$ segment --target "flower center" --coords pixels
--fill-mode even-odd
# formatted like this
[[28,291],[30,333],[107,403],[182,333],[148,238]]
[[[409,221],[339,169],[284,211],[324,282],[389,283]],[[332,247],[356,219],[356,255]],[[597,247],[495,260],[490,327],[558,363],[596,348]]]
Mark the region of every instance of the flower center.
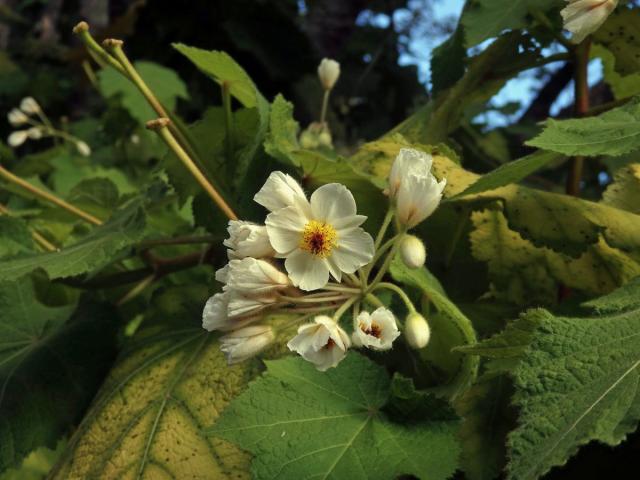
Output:
[[331,250],[337,245],[337,232],[330,224],[313,220],[305,225],[300,243],[300,248],[322,258],[326,258],[331,254]]
[[362,325],[361,324],[361,328],[365,334],[372,336],[376,338],[380,338],[382,333],[382,329],[379,325],[375,324],[372,323],[368,329]]

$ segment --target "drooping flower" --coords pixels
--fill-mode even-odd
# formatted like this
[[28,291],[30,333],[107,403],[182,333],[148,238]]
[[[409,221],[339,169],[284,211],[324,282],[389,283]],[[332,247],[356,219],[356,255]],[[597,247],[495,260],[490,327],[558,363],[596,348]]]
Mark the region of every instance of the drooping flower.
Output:
[[21,100],[20,109],[25,113],[31,115],[41,112],[41,108],[37,101],[32,97],[26,97]]
[[307,202],[306,196],[300,185],[291,176],[279,171],[276,171],[271,173],[264,185],[254,197],[254,201],[268,209],[269,211],[273,212],[286,207],[299,204],[303,204]]
[[384,307],[380,307],[370,314],[365,311],[361,312],[354,323],[354,331],[352,335],[352,340],[355,347],[365,347],[381,351],[390,349],[394,340],[400,335],[395,318],[392,312]]
[[28,122],[29,120],[28,116],[23,112],[17,108],[13,108],[7,115],[8,120],[11,125],[15,127],[21,126]]
[[289,278],[270,263],[266,261],[248,257],[243,259],[234,259],[229,262],[228,272],[226,279],[227,288],[245,295],[266,295],[285,288],[290,285]]
[[560,12],[564,21],[564,28],[572,33],[572,41],[577,44],[582,42],[587,36],[597,31],[616,7],[619,0],[566,0],[569,4]]
[[234,220],[230,220],[228,227],[229,238],[222,243],[228,248],[228,255],[230,259],[239,259],[247,257],[261,258],[274,257],[275,251],[269,241],[267,231],[265,226],[246,221]]
[[415,312],[408,315],[405,324],[405,330],[404,332],[408,345],[414,349],[419,349],[423,348],[428,344],[430,337],[430,329],[426,320],[423,316],[416,312]]
[[321,83],[324,90],[332,90],[339,77],[340,73],[340,64],[336,61],[332,59],[323,58],[320,63],[318,67],[318,75]]
[[389,176],[389,193],[391,198],[395,200],[398,220],[409,228],[414,227],[433,213],[438,206],[442,197],[442,193],[446,185],[445,179],[439,182],[431,172],[432,162],[432,157],[426,153],[413,149],[402,148],[396,158]]
[[224,353],[229,365],[235,364],[251,358],[263,350],[275,340],[275,334],[272,328],[267,325],[257,325],[240,328],[220,338],[221,345],[220,349]]
[[266,225],[271,244],[279,255],[286,258],[285,267],[294,285],[305,291],[315,290],[324,287],[329,279],[329,273],[339,282],[343,273],[351,273],[370,262],[374,253],[373,239],[360,226],[367,218],[356,213],[356,204],[352,194],[345,186],[336,183],[323,185],[313,193],[309,202],[303,202],[298,199],[296,204],[273,212],[267,216]]
[[209,331],[224,331],[233,330],[254,322],[259,319],[262,312],[277,301],[276,297],[272,295],[260,296],[245,296],[238,292],[231,290],[226,290],[210,297],[206,303],[203,312],[203,319],[202,324],[203,328]]
[[400,253],[404,264],[411,269],[415,269],[424,266],[426,259],[426,251],[424,243],[417,237],[413,235],[405,235],[400,244]]
[[330,368],[337,366],[340,361],[346,356],[346,352],[351,343],[348,335],[331,317],[325,316],[317,316],[314,321],[315,323],[303,325],[298,328],[298,334],[286,344],[289,349],[298,353],[306,360],[314,364],[319,371],[325,371]]
[[14,148],[19,146],[23,144],[27,140],[28,136],[28,130],[19,130],[11,133],[8,138],[7,142],[9,146]]

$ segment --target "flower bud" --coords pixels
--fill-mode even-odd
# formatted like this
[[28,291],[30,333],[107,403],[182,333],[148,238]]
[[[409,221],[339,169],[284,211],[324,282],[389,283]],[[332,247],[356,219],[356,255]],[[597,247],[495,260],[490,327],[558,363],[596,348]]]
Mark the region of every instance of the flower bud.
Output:
[[311,150],[317,148],[319,145],[319,140],[316,134],[308,130],[306,130],[301,133],[299,140],[302,148]]
[[19,146],[23,144],[27,140],[28,136],[27,130],[18,130],[20,131],[15,131],[10,134],[7,140],[9,146],[14,148]]
[[37,102],[33,97],[25,97],[21,102],[20,106],[20,110],[21,110],[25,113],[30,115],[35,114],[41,112],[41,108]]
[[91,149],[88,144],[83,141],[78,141],[76,144],[77,151],[83,156],[87,157],[91,155]]
[[13,108],[8,114],[7,117],[9,122],[12,126],[17,127],[23,125],[28,122],[29,118],[26,114],[17,108]]
[[39,127],[32,127],[27,130],[27,135],[30,139],[37,140],[42,138],[43,134],[42,129]]
[[327,58],[323,58],[318,68],[318,75],[321,83],[324,90],[331,90],[334,86],[338,79],[340,74],[340,65],[337,61]]
[[430,329],[424,317],[416,312],[409,314],[405,323],[405,330],[404,332],[407,342],[411,348],[416,349],[424,348],[428,344],[430,337]]
[[229,365],[241,362],[254,356],[260,352],[275,340],[275,334],[272,328],[266,325],[257,325],[240,328],[220,338],[221,345],[220,349],[225,355]]
[[318,141],[320,146],[323,146],[331,148],[333,147],[332,138],[332,136],[330,132],[326,128],[322,130],[318,136]]
[[406,266],[412,269],[420,268],[425,264],[426,256],[426,250],[422,241],[417,237],[413,235],[405,235],[401,242],[400,249],[401,258]]

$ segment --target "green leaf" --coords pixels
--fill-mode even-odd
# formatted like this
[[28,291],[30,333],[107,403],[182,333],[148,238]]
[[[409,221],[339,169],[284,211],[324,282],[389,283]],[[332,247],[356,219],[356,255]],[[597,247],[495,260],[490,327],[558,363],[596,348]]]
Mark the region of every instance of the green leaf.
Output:
[[595,440],[614,446],[622,442],[629,433],[635,430],[640,419],[640,394],[638,387],[640,376],[640,276],[633,281],[609,295],[582,305],[593,310],[590,315],[583,317],[567,317],[555,316],[543,309],[531,310],[507,327],[505,331],[477,345],[463,350],[492,358],[492,370],[510,371],[514,380],[515,392],[513,403],[519,411],[518,426],[508,437],[509,478],[523,480],[539,478],[553,467],[562,465],[583,445]]
[[0,258],[7,258],[26,253],[32,253],[35,249],[31,234],[25,222],[21,219],[4,215],[0,215]]
[[465,45],[465,32],[463,26],[459,24],[454,33],[443,43],[433,50],[431,60],[431,64],[432,76],[431,80],[432,86],[432,95],[436,95],[440,92],[450,87],[464,75],[467,52]]
[[110,217],[112,212],[118,207],[120,200],[120,194],[115,184],[107,178],[90,178],[83,180],[71,189],[67,200],[72,204],[100,218],[106,218]]
[[609,85],[616,99],[622,99],[640,94],[640,72],[627,75],[622,75],[615,70],[615,57],[613,53],[602,45],[594,44],[592,50],[592,57],[598,57],[602,60],[604,81]]
[[283,163],[295,166],[300,166],[296,158],[289,153],[300,148],[297,137],[299,126],[293,117],[293,104],[285,100],[283,96],[279,94],[275,98],[270,110],[269,130],[264,145],[266,153],[270,155]]
[[635,163],[619,169],[615,174],[613,183],[609,185],[603,194],[603,199],[601,203],[636,214],[640,214],[640,164]]
[[145,225],[145,217],[143,212],[140,208],[132,206],[124,210],[117,212],[111,220],[93,230],[79,242],[56,252],[44,253],[0,262],[0,280],[14,280],[42,268],[48,275],[50,279],[62,278],[99,270],[115,260],[143,236]]
[[616,9],[609,17],[602,27],[595,32],[593,36],[594,41],[603,45],[615,55],[615,71],[623,75],[629,75],[640,71],[640,59],[637,53],[640,48],[640,12],[636,9],[631,9],[622,7]]
[[389,399],[391,381],[384,369],[361,355],[351,353],[338,368],[327,372],[318,372],[313,365],[298,357],[291,357],[267,362],[267,373],[249,386],[248,390],[235,399],[208,433],[232,441],[255,455],[252,467],[255,478],[262,478],[392,479],[402,474],[410,474],[427,479],[446,479],[456,470],[459,451],[455,438],[456,421],[436,420],[418,422],[408,425],[391,422],[381,410]]
[[624,105],[594,117],[558,121],[554,120],[548,120],[542,134],[527,142],[527,145],[564,154],[570,156],[576,155],[587,156],[606,155],[617,156],[637,150],[640,146],[640,97],[636,97]]
[[91,408],[69,442],[69,447],[51,475],[51,479],[62,480],[73,478],[120,478],[132,476],[138,478],[175,478],[228,479],[247,478],[250,457],[228,442],[205,437],[201,431],[213,423],[228,403],[259,371],[258,361],[252,361],[229,367],[220,351],[216,336],[203,330],[201,324],[202,307],[207,297],[207,287],[191,284],[167,289],[152,299],[141,328],[126,344],[115,366],[104,383]]
[[[151,108],[142,94],[132,82],[114,69],[106,68],[98,72],[99,89],[105,97],[119,96],[123,106],[142,126],[148,121],[158,117],[157,113]],[[185,84],[173,70],[151,62],[135,62],[134,66],[149,88],[168,111],[174,111],[178,98],[189,99],[188,93]]]
[[0,474],[0,480],[43,480],[51,469],[57,459],[65,448],[66,441],[60,440],[54,450],[44,447],[37,448],[27,456],[19,467],[9,469]]
[[450,327],[454,332],[447,331],[449,356],[453,355],[459,364],[455,377],[450,380],[449,388],[452,396],[458,395],[472,383],[477,374],[478,360],[472,356],[463,356],[456,358],[457,354],[451,352],[451,348],[464,344],[474,344],[476,340],[476,334],[470,321],[447,296],[439,281],[424,267],[417,269],[410,269],[402,261],[398,255],[392,262],[390,270],[391,274],[395,280],[411,287],[419,289],[435,306],[441,314],[448,318]]
[[560,3],[556,0],[474,0],[463,13],[461,21],[465,28],[468,46],[474,46],[490,38],[497,36],[505,30],[520,29],[528,26],[526,21],[529,10],[533,8],[544,11]]
[[31,280],[0,282],[0,471],[17,464],[35,448],[42,446],[54,447],[57,440],[78,419],[93,396],[107,367],[115,353],[115,334],[117,323],[114,312],[105,306],[83,301],[76,310],[74,305],[55,307],[43,305],[36,296]]
[[454,198],[461,197],[467,195],[479,193],[494,189],[520,181],[535,172],[551,163],[562,160],[563,156],[556,153],[541,151],[505,164],[486,174]]

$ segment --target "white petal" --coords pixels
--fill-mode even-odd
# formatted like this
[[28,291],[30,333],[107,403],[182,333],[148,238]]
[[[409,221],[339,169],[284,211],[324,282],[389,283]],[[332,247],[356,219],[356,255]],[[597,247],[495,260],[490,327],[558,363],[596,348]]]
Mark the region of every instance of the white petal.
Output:
[[266,218],[266,226],[271,244],[277,253],[285,255],[298,248],[301,240],[302,232],[308,220],[304,215],[302,211],[296,207],[287,207],[271,213]]
[[285,262],[285,267],[293,284],[303,290],[308,291],[319,289],[325,286],[329,279],[329,269],[326,260],[315,256],[308,252],[298,249],[289,255]]
[[290,176],[279,171],[271,173],[264,185],[254,197],[254,201],[273,212],[279,209],[294,205],[297,198],[306,200],[306,196],[300,185]]
[[335,224],[337,220],[355,216],[357,211],[355,199],[351,193],[344,185],[333,183],[324,185],[318,188],[311,196],[310,202],[313,219],[331,224],[336,228],[338,228]]
[[202,324],[203,328],[209,331],[225,329],[224,328],[228,325],[229,321],[227,316],[228,294],[224,293],[217,293],[209,298],[205,305],[203,312],[203,319]]
[[372,237],[361,228],[356,228],[344,231],[338,231],[338,245],[333,250],[331,255],[340,270],[346,273],[353,273],[361,267],[367,264],[372,260],[374,253],[374,243]]

